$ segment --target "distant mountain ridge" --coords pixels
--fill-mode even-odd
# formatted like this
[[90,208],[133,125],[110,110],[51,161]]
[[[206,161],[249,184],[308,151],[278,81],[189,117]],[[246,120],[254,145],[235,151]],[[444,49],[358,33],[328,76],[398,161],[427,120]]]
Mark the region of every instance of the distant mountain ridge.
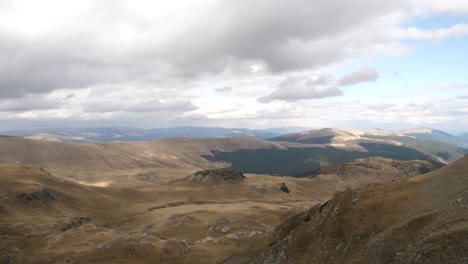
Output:
[[246,137],[260,139],[265,139],[275,137],[281,134],[295,132],[308,129],[304,127],[283,127],[264,129],[230,128],[214,127],[192,127],[188,126],[186,127],[158,128],[154,129],[148,129],[124,127],[101,127],[67,128],[34,129],[30,130],[15,130],[0,132],[0,134],[50,141],[77,142],[83,143],[88,142],[134,141],[145,141],[168,137],[183,137],[206,138],[231,138]]
[[441,162],[449,162],[460,158],[467,152],[466,147],[468,145],[467,141],[442,131],[428,128],[422,128],[412,129],[401,132],[380,129],[372,130],[361,130],[349,128],[323,128],[282,135],[268,140],[276,142],[288,142],[308,144],[325,144],[335,147],[347,147],[360,146],[367,143],[378,143],[378,142],[411,148],[430,155],[432,159]]
[[437,141],[453,145],[457,145],[461,147],[468,147],[468,140],[462,137],[458,137],[450,134],[443,131],[438,130],[429,128],[413,128],[415,129],[411,129],[403,131],[402,133],[409,136],[413,136],[422,139],[428,140]]

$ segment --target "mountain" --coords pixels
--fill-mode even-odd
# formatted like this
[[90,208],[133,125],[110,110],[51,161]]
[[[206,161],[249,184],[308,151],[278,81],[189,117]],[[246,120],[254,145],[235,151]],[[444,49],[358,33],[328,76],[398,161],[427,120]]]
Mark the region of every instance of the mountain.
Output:
[[467,141],[468,141],[468,133],[464,133],[460,135],[459,138],[461,138]]
[[275,233],[269,247],[254,263],[272,264],[303,263],[465,263],[468,257],[468,211],[466,206],[468,199],[468,156],[465,157],[447,166],[427,174],[383,184],[372,185],[362,189],[350,190],[337,194],[328,202],[313,207],[289,219],[276,228]]
[[80,142],[99,142],[122,141],[145,141],[157,139],[165,137],[184,137],[207,138],[230,138],[247,137],[261,139],[277,136],[285,131],[297,131],[298,128],[276,128],[264,130],[254,130],[242,128],[228,128],[206,127],[177,127],[169,128],[147,129],[119,127],[95,127],[91,128],[67,128],[45,129],[26,130],[16,131],[8,131],[2,132],[2,134],[51,141]]
[[445,132],[439,130],[428,128],[413,128],[415,129],[411,129],[403,131],[402,134],[415,137],[420,139],[427,140],[436,141],[445,143],[461,147],[468,147],[468,140],[467,140],[462,137],[457,137]]
[[[269,239],[274,228],[289,217],[311,204],[322,203],[331,198],[334,192],[367,185],[382,180],[377,177],[357,174],[342,178],[335,175],[320,175],[314,178],[275,177],[264,175],[243,174],[231,169],[201,171],[178,180],[156,186],[147,185],[136,188],[128,187],[117,189],[109,187],[92,187],[61,179],[33,164],[0,164],[0,263],[116,263],[154,263],[155,258],[160,263],[172,264],[179,263],[246,263],[257,256],[268,247]],[[282,192],[282,186],[288,186],[289,193]]]
[[[436,161],[447,163],[456,160],[462,157],[466,150],[459,145],[445,142],[439,140],[435,140],[436,136],[432,137],[418,137],[403,133],[386,130],[362,130],[346,128],[324,128],[282,135],[268,140],[276,142],[285,142],[315,144],[324,144],[335,147],[358,148],[363,145],[370,143],[374,144],[378,143],[398,146],[410,148],[426,154]],[[434,135],[445,135],[445,132],[434,132]],[[426,129],[424,130],[412,130],[414,131],[430,131]],[[446,137],[451,138],[450,135]],[[442,138],[442,136],[436,138]]]

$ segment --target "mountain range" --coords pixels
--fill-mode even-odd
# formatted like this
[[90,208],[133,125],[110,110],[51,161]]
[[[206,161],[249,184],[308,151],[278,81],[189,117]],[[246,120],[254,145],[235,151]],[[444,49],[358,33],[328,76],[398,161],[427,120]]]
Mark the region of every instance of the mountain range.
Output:
[[99,142],[122,141],[145,141],[168,137],[183,137],[206,138],[232,138],[245,137],[261,139],[271,138],[282,134],[305,130],[308,128],[300,127],[283,127],[264,129],[259,129],[255,130],[243,128],[200,127],[180,127],[166,128],[148,129],[124,127],[86,127],[82,128],[59,128],[4,131],[0,134],[52,141],[77,142]]
[[[468,133],[457,136],[452,135],[443,131],[429,128],[414,128],[399,132],[384,130],[367,130],[367,134],[361,130],[342,128],[337,128],[317,129],[311,130],[305,127],[281,127],[265,129],[230,128],[212,127],[180,127],[149,129],[122,127],[84,127],[82,128],[61,128],[18,130],[13,130],[0,132],[0,134],[37,139],[53,141],[76,142],[99,142],[122,141],[145,141],[157,139],[165,137],[184,137],[207,138],[228,138],[247,137],[259,139],[269,139],[278,140],[288,138],[286,134],[302,132],[306,135],[301,140],[302,143],[319,143],[324,140],[334,132],[339,133],[341,132],[349,135],[356,134],[360,135],[365,134],[380,136],[400,136],[404,135],[421,139],[435,141],[468,148]],[[321,138],[319,133],[323,133],[325,135]],[[305,140],[307,136],[309,133],[309,140]],[[306,131],[314,131],[312,134]]]

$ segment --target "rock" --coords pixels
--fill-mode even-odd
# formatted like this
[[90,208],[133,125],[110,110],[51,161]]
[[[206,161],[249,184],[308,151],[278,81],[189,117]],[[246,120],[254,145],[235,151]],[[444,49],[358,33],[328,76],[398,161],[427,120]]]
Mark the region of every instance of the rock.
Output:
[[52,192],[45,188],[41,188],[40,190],[32,192],[27,192],[21,193],[16,195],[16,198],[22,202],[27,204],[29,205],[33,205],[48,204],[57,199],[57,195],[53,194]]
[[181,256],[186,254],[190,251],[191,247],[188,243],[184,240],[181,241],[175,238],[171,238],[165,242],[165,246],[163,248],[163,252],[169,255],[174,256]]
[[258,234],[262,234],[264,232],[258,231],[251,231],[248,236],[248,238],[254,237],[254,236]]
[[241,172],[235,169],[231,168],[223,168],[219,169],[215,169],[199,171],[187,177],[186,180],[194,183],[211,184],[236,183],[242,183],[246,178]]
[[62,231],[66,231],[74,227],[78,227],[82,225],[84,223],[90,222],[91,220],[92,219],[88,216],[79,216],[75,217],[67,218],[61,220],[61,222],[62,228],[61,226]]
[[207,237],[201,240],[196,241],[196,243],[205,243],[211,241],[212,241],[215,239],[210,236],[207,236]]
[[231,233],[226,236],[228,239],[233,239],[238,240],[239,238],[237,234],[235,233]]
[[280,185],[280,190],[286,193],[290,193],[290,190],[289,189],[283,181]]
[[227,218],[223,216],[224,217],[220,217],[219,220],[218,218],[214,224],[215,225],[225,225],[230,224],[230,220]]
[[225,233],[232,229],[230,228],[232,227],[228,226],[231,222],[230,220],[225,217],[221,217],[214,222],[214,223],[209,226],[209,232],[220,232]]

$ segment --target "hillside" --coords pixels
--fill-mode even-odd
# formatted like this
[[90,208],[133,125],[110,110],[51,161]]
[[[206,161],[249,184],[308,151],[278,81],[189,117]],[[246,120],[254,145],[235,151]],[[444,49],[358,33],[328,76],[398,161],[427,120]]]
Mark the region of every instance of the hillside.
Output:
[[[307,172],[338,163],[348,162],[358,158],[377,156],[405,160],[426,158],[427,152],[399,145],[390,140],[370,139],[343,145],[331,144],[309,144],[260,140],[249,138],[221,138],[217,139],[185,138],[165,138],[153,141],[139,142],[77,143],[45,141],[11,137],[0,137],[0,163],[36,164],[58,177],[93,186],[133,187],[163,184],[186,176],[198,170],[219,168],[231,166],[245,173],[293,176],[302,176]],[[435,146],[425,146],[429,148],[436,150]]]
[[8,163],[35,164],[60,177],[91,185],[102,186],[111,185],[125,187],[149,184],[147,183],[159,184],[183,177],[197,170],[227,166],[226,162],[213,162],[201,157],[205,155],[210,155],[212,149],[231,151],[242,149],[277,148],[284,149],[284,144],[275,143],[247,138],[229,139],[204,139],[182,138],[168,138],[146,142],[79,143],[41,141],[14,137],[0,137],[0,163]]
[[431,156],[432,159],[445,163],[449,163],[462,157],[465,151],[462,147],[464,146],[464,140],[441,131],[430,129],[415,129],[406,131],[401,133],[387,130],[362,130],[346,128],[324,128],[282,135],[269,140],[276,142],[284,142],[305,143],[324,144],[335,147],[358,148],[366,144],[383,144],[411,148]]
[[[154,186],[148,184],[144,187],[118,189],[87,186],[57,178],[40,167],[24,164],[0,164],[0,237],[2,244],[0,251],[0,262],[31,263],[76,263],[85,262],[114,263],[117,259],[122,263],[151,263],[155,258],[161,263],[237,263],[245,263],[267,248],[273,228],[291,216],[313,204],[323,203],[338,191],[365,186],[370,183],[383,181],[381,177],[357,173],[346,177],[335,175],[319,175],[313,178],[274,177],[267,175],[242,174],[234,169],[205,170],[165,184]],[[198,147],[193,141],[179,143],[187,144]],[[386,180],[397,179],[400,175],[395,175]],[[288,192],[282,191],[286,185]]]
[[362,175],[374,179],[380,179],[383,181],[393,180],[402,177],[411,177],[430,172],[443,166],[443,164],[428,160],[398,160],[379,157],[371,157],[367,158],[359,159],[342,164],[338,164],[321,168],[312,172],[308,173],[308,177],[317,177],[321,175],[336,175],[341,178],[346,179],[350,177],[355,177],[355,175]]
[[468,201],[468,156],[465,157],[445,167],[430,173],[389,183],[376,185],[356,190],[348,190],[336,195],[329,201],[322,205],[318,205],[289,219],[276,228],[274,238],[268,250],[253,263],[295,263],[465,263],[468,256],[468,210],[466,201]]
[[[268,246],[268,239],[274,227],[291,215],[311,204],[322,203],[331,197],[334,192],[343,190],[355,184],[332,177],[309,179],[248,175],[241,181],[222,184],[195,184],[189,181],[181,180],[159,186],[136,189],[125,188],[121,189],[91,187],[56,178],[37,166],[21,164],[0,164],[0,237],[2,244],[0,251],[0,263],[116,263],[154,263],[154,259],[158,259],[159,263],[229,263],[234,260],[243,262],[257,255]],[[287,185],[291,193],[285,193],[279,189],[283,185]]]

